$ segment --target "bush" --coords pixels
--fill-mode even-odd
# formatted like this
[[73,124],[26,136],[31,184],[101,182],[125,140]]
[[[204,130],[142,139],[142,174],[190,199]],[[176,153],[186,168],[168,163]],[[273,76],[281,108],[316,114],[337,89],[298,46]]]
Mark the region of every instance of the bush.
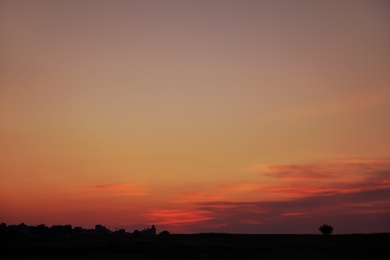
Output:
[[165,230],[163,231],[158,235],[166,236],[171,234],[170,233],[170,232],[166,230]]
[[331,225],[323,224],[323,225],[319,227],[319,231],[323,234],[325,235],[329,235],[333,233],[333,227]]

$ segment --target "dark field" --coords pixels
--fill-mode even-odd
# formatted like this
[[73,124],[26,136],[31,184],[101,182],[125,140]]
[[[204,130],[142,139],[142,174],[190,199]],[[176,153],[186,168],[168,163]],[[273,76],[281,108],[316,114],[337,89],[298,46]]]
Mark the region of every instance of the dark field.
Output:
[[174,235],[147,237],[121,236],[67,237],[5,238],[0,238],[0,259],[112,259],[116,260],[123,259],[390,259],[390,234],[372,234],[338,235],[325,236],[321,235],[241,235],[219,234],[195,234],[193,235]]

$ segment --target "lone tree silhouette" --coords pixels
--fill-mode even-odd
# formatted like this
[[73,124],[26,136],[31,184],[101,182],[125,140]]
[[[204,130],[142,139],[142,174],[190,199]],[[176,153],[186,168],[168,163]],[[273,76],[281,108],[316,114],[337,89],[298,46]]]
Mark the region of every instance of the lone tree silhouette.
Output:
[[319,227],[319,231],[323,234],[325,235],[329,235],[333,233],[333,227],[331,225],[323,224],[323,225]]
[[159,235],[164,236],[170,235],[170,232],[166,230],[162,231]]

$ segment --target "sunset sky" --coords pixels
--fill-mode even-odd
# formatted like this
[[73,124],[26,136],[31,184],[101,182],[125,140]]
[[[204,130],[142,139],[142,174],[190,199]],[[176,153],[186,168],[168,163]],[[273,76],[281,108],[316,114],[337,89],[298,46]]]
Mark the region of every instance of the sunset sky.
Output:
[[111,229],[124,228],[129,232],[155,224],[158,232],[166,229],[173,233],[223,232],[235,233],[319,233],[318,228],[323,223],[334,225],[335,233],[359,233],[390,232],[390,2],[349,0],[312,1],[148,0],[96,0],[64,1],[58,0],[0,0],[0,221],[9,224],[68,224],[89,228],[101,223]]

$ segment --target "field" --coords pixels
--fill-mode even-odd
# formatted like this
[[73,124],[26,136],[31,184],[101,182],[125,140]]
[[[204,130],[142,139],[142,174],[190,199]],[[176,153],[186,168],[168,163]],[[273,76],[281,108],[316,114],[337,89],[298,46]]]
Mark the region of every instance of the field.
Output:
[[147,237],[123,236],[60,237],[20,238],[0,238],[0,259],[56,259],[60,260],[71,259],[112,259],[116,260],[133,259],[390,259],[390,234],[385,234],[369,234],[335,235],[328,236],[320,235],[258,235],[212,234],[174,235]]

